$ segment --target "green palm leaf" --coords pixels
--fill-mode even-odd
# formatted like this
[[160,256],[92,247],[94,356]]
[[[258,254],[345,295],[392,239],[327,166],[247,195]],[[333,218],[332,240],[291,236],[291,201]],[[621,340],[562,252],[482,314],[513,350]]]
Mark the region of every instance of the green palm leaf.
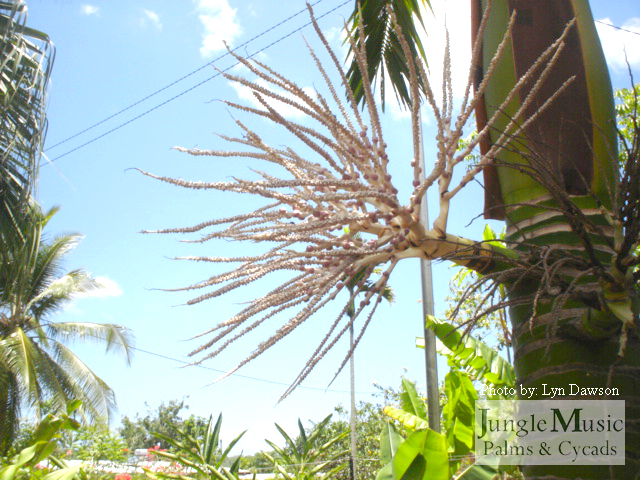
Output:
[[63,402],[65,403],[74,398],[80,399],[83,403],[79,412],[92,418],[109,416],[116,410],[115,392],[68,348],[60,342],[52,341],[50,349],[53,353],[53,360],[51,364],[60,382],[64,382],[66,391],[72,395]]
[[0,451],[3,451],[9,444],[16,430],[20,403],[20,399],[19,390],[16,378],[6,364],[8,349],[4,348],[5,339],[0,339]]
[[[368,82],[380,81],[380,91],[383,110],[385,102],[385,80],[389,80],[399,101],[406,106],[411,105],[410,90],[408,83],[409,73],[408,63],[393,26],[391,12],[395,15],[396,20],[408,42],[412,57],[421,57],[426,62],[426,55],[418,33],[417,23],[424,27],[420,9],[421,5],[431,9],[430,0],[362,0],[355,8],[349,20],[351,38],[358,48],[364,47],[366,53]],[[364,101],[363,76],[354,58],[346,75],[350,86],[358,103]],[[364,30],[364,46],[358,33],[359,26]],[[353,56],[353,46],[349,50],[349,56]],[[420,87],[425,88],[421,81]]]
[[18,1],[0,2],[0,171],[0,224],[7,226],[0,233],[3,241],[20,235],[19,218],[24,214],[33,191],[47,126],[45,113],[46,99],[46,92],[54,56],[53,47],[47,35],[36,30],[25,27],[27,5]]
[[47,337],[67,344],[79,341],[84,342],[92,342],[105,347],[105,351],[122,355],[125,359],[128,365],[131,363],[133,352],[132,348],[135,342],[135,340],[130,330],[120,325],[114,324],[101,324],[86,322],[57,322],[48,324],[44,327],[47,333]]

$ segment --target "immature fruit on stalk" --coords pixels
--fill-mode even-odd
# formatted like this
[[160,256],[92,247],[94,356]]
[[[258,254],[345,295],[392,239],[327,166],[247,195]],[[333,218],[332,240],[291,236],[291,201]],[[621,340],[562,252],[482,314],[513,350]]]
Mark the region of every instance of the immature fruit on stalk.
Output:
[[[548,174],[570,195],[594,194],[605,208],[610,208],[616,180],[617,162],[614,102],[606,62],[587,0],[494,0],[491,4],[491,13],[482,38],[482,63],[476,75],[477,89],[506,31],[510,16],[515,10],[516,20],[504,52],[488,84],[476,113],[479,131],[484,127],[517,82],[545,50],[561,36],[567,24],[575,19],[575,24],[570,28],[555,64],[517,123],[522,124],[571,77],[575,77],[563,92],[497,156],[493,164],[485,169],[485,214],[486,218],[503,219],[510,206],[546,195],[549,190],[523,172],[502,164],[528,166],[530,156],[543,161]],[[538,77],[534,74],[502,113],[481,147],[483,155],[496,142],[531,90]],[[473,35],[475,39],[487,0],[471,0]]]

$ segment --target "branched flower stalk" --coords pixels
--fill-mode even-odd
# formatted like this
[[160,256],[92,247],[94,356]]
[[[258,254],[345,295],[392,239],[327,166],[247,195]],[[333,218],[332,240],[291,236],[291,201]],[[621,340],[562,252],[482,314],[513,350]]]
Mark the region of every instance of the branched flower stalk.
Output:
[[[209,339],[189,355],[200,355],[195,364],[216,356],[225,348],[276,315],[289,314],[289,319],[223,378],[252,361],[340,295],[344,305],[283,397],[290,394],[343,335],[358,316],[366,317],[354,342],[357,346],[381,302],[389,277],[400,260],[407,258],[447,258],[480,271],[502,260],[506,265],[517,261],[517,254],[495,243],[475,242],[449,234],[446,229],[450,200],[484,168],[535,116],[522,120],[523,113],[564,45],[565,33],[545,52],[504,101],[503,110],[524,85],[532,85],[500,141],[451,189],[454,170],[491,130],[495,117],[468,145],[463,153],[456,151],[466,126],[491,76],[491,67],[477,90],[472,93],[472,74],[480,60],[480,38],[474,47],[464,99],[455,117],[448,45],[444,58],[444,79],[441,103],[437,104],[424,64],[417,58],[409,64],[412,94],[413,192],[407,204],[401,204],[387,167],[390,161],[367,72],[366,53],[352,41],[352,50],[363,77],[367,115],[361,114],[340,63],[319,28],[309,7],[314,27],[339,76],[340,88],[336,87],[312,47],[308,48],[331,97],[329,101],[318,92],[314,98],[293,82],[258,61],[235,57],[260,79],[259,83],[226,73],[228,79],[250,89],[262,108],[226,102],[229,107],[261,117],[285,129],[309,148],[313,155],[302,155],[290,148],[274,148],[240,121],[235,121],[244,134],[240,137],[221,137],[240,147],[233,151],[175,148],[188,154],[227,158],[240,157],[267,162],[280,167],[280,176],[257,171],[260,179],[210,183],[179,180],[142,172],[146,175],[184,188],[216,190],[263,197],[268,203],[254,211],[241,215],[209,221],[192,227],[165,229],[153,233],[192,233],[220,227],[197,241],[217,239],[255,242],[266,246],[262,255],[235,257],[182,257],[192,261],[237,264],[227,272],[178,290],[206,290],[187,303],[193,304],[214,298],[277,272],[287,271],[289,279],[202,335]],[[426,85],[426,100],[434,113],[437,125],[437,155],[426,173],[418,165],[419,79]],[[431,226],[422,224],[419,219],[421,199],[431,187],[439,189],[440,213]],[[316,122],[313,128],[284,118],[274,105],[280,102],[294,108]],[[514,14],[492,66],[498,62],[515,20]],[[395,28],[407,58],[411,58],[406,40],[396,24]],[[362,297],[351,317],[345,314],[355,297]],[[350,293],[346,287],[356,276],[358,280]],[[349,350],[337,372],[343,368],[353,351]],[[346,86],[347,102],[343,102],[340,94]],[[489,12],[488,8],[480,28],[485,27]],[[337,115],[330,106],[330,101],[337,106]]]

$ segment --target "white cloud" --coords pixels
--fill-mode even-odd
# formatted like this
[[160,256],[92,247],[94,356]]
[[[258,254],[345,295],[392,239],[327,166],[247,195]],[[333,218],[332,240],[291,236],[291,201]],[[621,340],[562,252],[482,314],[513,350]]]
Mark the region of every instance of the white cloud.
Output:
[[81,5],[81,13],[84,15],[89,15],[87,16],[94,15],[99,15],[99,7],[91,5],[86,4],[82,4],[84,5]]
[[203,40],[200,52],[203,57],[208,58],[217,52],[224,51],[226,48],[223,42],[227,42],[230,46],[236,38],[240,35],[242,31],[236,17],[237,10],[230,7],[228,0],[198,0],[197,5],[197,10],[199,13],[199,18],[204,27],[204,31]]
[[346,32],[345,34],[344,28],[335,26],[324,30],[322,32],[325,37],[330,44],[337,43],[337,41],[341,45],[346,37]]
[[[634,17],[626,20],[620,27],[626,30],[617,29],[597,22],[596,26],[608,64],[615,71],[627,71],[627,59],[632,68],[640,68],[640,17]],[[612,21],[608,18],[598,20],[612,26]]]
[[258,12],[253,4],[248,4],[246,7],[249,14],[250,15],[253,17],[258,17]]
[[449,31],[449,38],[454,97],[462,98],[467,83],[471,58],[471,35],[470,8],[461,8],[460,2],[456,1],[432,2],[433,14],[428,10],[422,12],[428,37],[422,39],[427,55],[430,79],[436,100],[441,99],[444,58],[446,42],[446,27]]
[[394,121],[400,121],[411,117],[411,113],[409,109],[401,107],[400,103],[396,101],[395,95],[390,96],[385,99],[385,109],[387,109],[391,115]]
[[[304,118],[306,114],[292,106],[274,99],[266,99],[269,105],[274,108],[277,112],[285,118],[291,120]],[[247,101],[257,108],[264,109],[263,107],[253,94],[250,88],[235,82],[229,82],[240,98]],[[296,100],[296,97],[290,93],[280,90],[276,90],[265,81],[260,78],[254,82],[260,86],[271,90],[288,99]],[[302,90],[310,97],[315,98],[316,94],[315,90],[310,87],[303,87]]]
[[75,298],[106,297],[115,297],[120,296],[124,293],[122,291],[116,282],[106,277],[94,277],[94,280],[102,286],[102,288],[97,289],[75,295]]
[[162,26],[159,15],[156,12],[149,10],[144,9],[143,12],[143,16],[140,22],[142,26],[147,26],[145,25],[150,24],[159,30],[163,27]]

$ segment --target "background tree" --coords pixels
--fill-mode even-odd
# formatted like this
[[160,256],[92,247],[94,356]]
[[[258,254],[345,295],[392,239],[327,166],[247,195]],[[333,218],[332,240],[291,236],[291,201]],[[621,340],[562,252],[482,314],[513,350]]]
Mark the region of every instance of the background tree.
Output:
[[126,447],[122,438],[110,430],[108,423],[106,419],[101,419],[90,425],[82,425],[73,435],[73,443],[72,458],[76,458],[94,463],[102,460],[106,460],[116,462],[125,462],[130,455],[129,451]]
[[133,420],[124,415],[121,420],[122,426],[118,428],[118,432],[130,450],[146,448],[151,448],[159,443],[162,448],[172,450],[172,445],[154,436],[156,432],[171,438],[175,438],[177,428],[189,435],[204,432],[208,419],[191,414],[185,420],[181,414],[190,407],[186,404],[186,398],[179,400],[170,400],[167,405],[163,401],[154,411],[146,402],[147,414],[142,418],[138,413]]
[[39,417],[45,401],[53,414],[63,411],[71,400],[81,400],[82,404],[77,413],[91,419],[110,415],[115,408],[115,395],[111,388],[74,354],[68,345],[78,342],[93,342],[104,346],[106,350],[123,354],[128,363],[130,359],[132,338],[128,330],[118,325],[81,322],[55,322],[53,317],[78,294],[103,287],[83,270],[73,270],[62,275],[64,256],[72,250],[80,239],[80,235],[64,235],[48,240],[42,231],[56,210],[44,213],[35,204],[26,219],[16,224],[24,241],[19,243],[10,242],[0,245],[3,262],[0,268],[0,378],[4,379],[0,397],[0,419],[3,423],[0,451],[6,451],[17,427],[17,418],[20,411],[33,410]]
[[[44,33],[26,27],[26,6],[21,0],[0,3],[0,112],[0,245],[0,261],[4,267],[10,259],[3,257],[9,246],[19,247],[22,241],[20,226],[16,223],[26,216],[35,186],[35,179],[46,129],[45,107],[47,86],[53,59],[52,43]],[[5,451],[10,437],[15,430],[18,399],[13,378],[2,365],[0,358],[0,452]]]
[[25,26],[27,7],[22,0],[0,1],[0,167],[0,453],[6,452],[17,429],[19,412],[34,411],[39,417],[45,401],[53,414],[63,411],[71,400],[79,399],[83,404],[76,413],[90,420],[111,414],[116,406],[114,392],[70,350],[68,345],[78,341],[92,341],[105,346],[107,351],[120,351],[129,362],[132,337],[126,329],[117,325],[106,325],[84,322],[56,322],[51,318],[78,294],[102,287],[83,270],[74,270],[63,275],[62,262],[64,257],[78,242],[80,235],[65,235],[49,239],[42,232],[56,209],[44,213],[38,205],[35,196],[39,166],[46,129],[46,91],[54,57],[52,45],[47,35]]

